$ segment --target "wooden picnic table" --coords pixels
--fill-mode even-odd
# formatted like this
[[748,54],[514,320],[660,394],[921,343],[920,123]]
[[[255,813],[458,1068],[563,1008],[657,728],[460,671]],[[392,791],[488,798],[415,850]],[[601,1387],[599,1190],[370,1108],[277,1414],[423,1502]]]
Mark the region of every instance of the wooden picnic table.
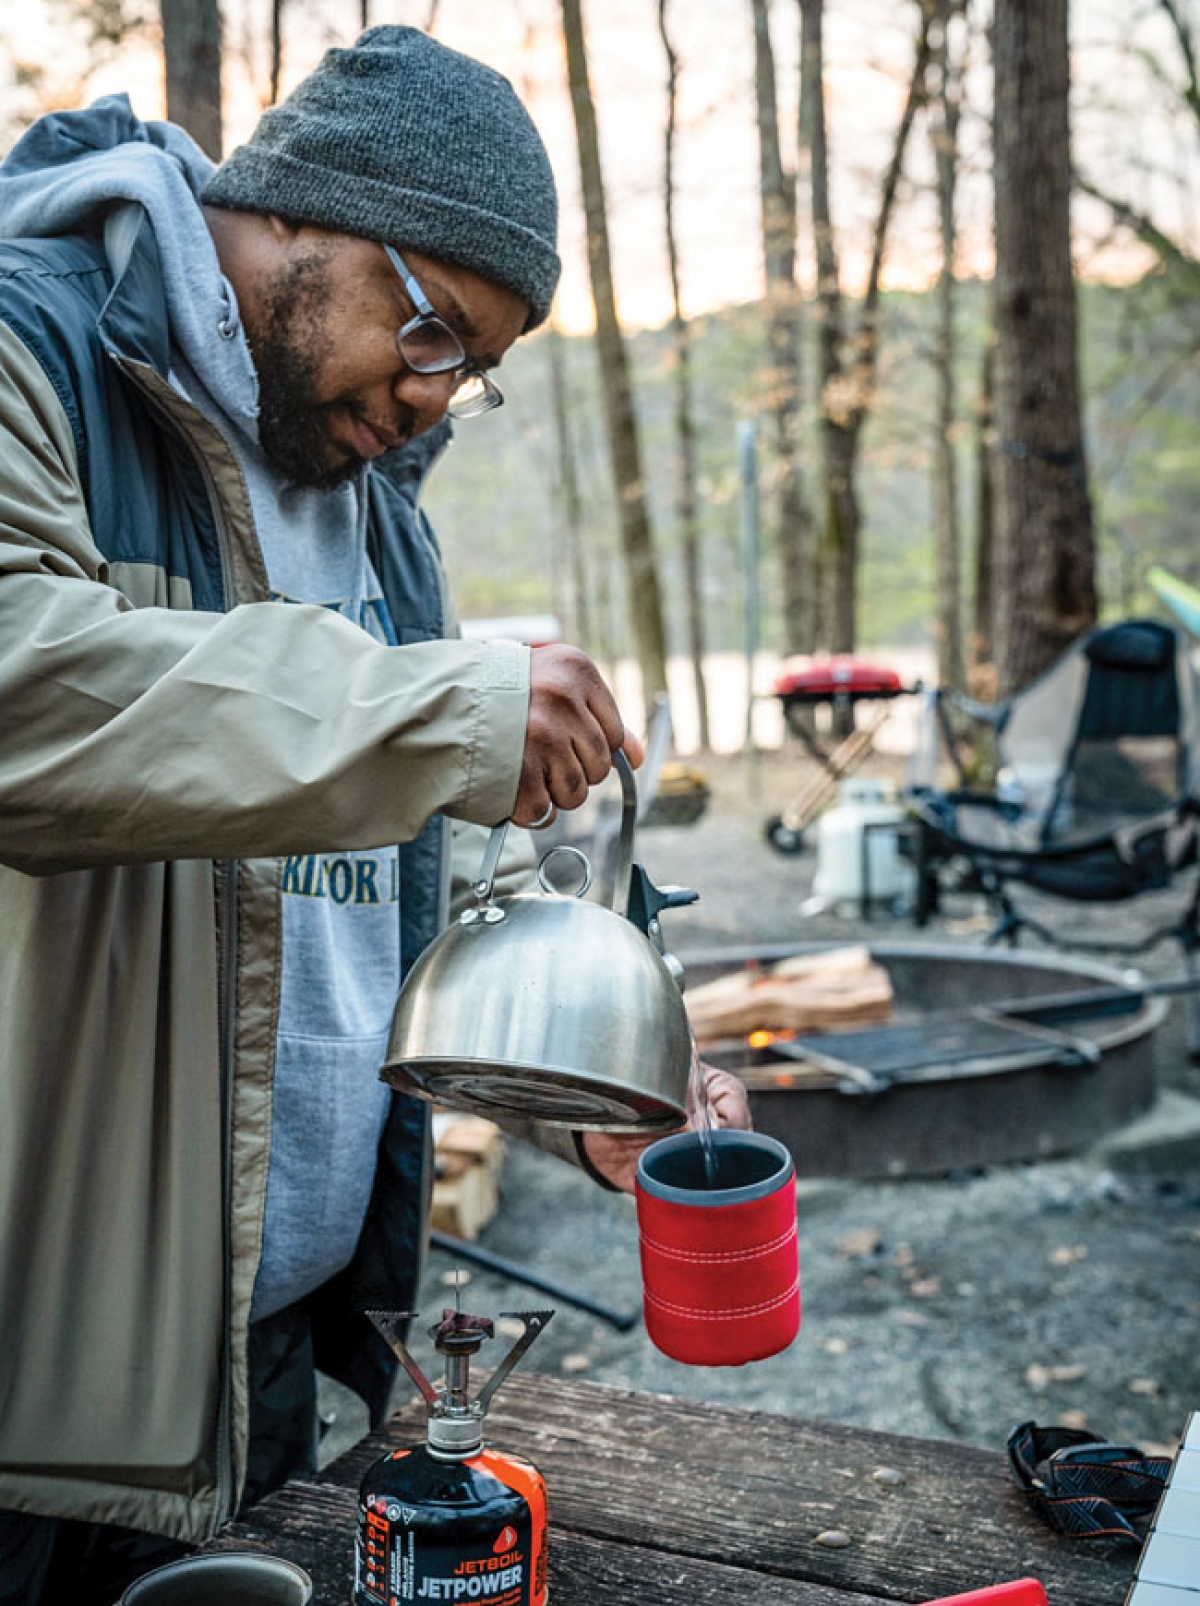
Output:
[[[552,1606],[876,1606],[883,1601],[920,1602],[1026,1576],[1042,1580],[1052,1606],[1121,1606],[1134,1574],[1136,1547],[1067,1539],[1045,1527],[1011,1479],[1004,1453],[580,1382],[531,1373],[511,1377],[492,1402],[487,1440],[534,1462],[547,1482],[550,1520],[549,1577]],[[314,1581],[314,1606],[345,1606],[349,1596],[357,1491],[363,1471],[382,1453],[424,1438],[424,1407],[415,1402],[311,1481],[293,1481],[229,1526],[205,1548],[262,1551],[288,1558],[308,1570]],[[818,1541],[832,1530],[850,1537],[842,1549]]]

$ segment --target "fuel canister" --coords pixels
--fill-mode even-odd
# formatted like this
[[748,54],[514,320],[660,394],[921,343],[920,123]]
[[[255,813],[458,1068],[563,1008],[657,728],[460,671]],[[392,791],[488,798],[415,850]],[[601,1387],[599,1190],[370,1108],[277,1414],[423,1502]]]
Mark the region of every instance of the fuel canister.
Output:
[[368,1312],[424,1397],[428,1415],[426,1443],[396,1450],[372,1464],[361,1484],[354,1562],[353,1606],[397,1606],[403,1602],[489,1602],[493,1606],[546,1606],[546,1490],[538,1470],[522,1459],[484,1446],[483,1425],[489,1403],[503,1380],[554,1313],[550,1311],[517,1313],[526,1329],[474,1399],[469,1394],[469,1359],[494,1332],[491,1320],[447,1309],[429,1333],[445,1362],[445,1380],[439,1387],[429,1383],[397,1332],[407,1313]]

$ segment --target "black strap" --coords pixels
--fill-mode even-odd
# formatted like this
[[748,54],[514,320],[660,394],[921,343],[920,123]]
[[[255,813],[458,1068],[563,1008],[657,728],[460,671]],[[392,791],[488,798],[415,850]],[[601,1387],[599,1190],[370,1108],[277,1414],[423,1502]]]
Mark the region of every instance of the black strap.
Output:
[[1030,1420],[1014,1430],[1006,1444],[1016,1481],[1027,1492],[1039,1514],[1056,1530],[1071,1537],[1107,1537],[1142,1544],[1145,1536],[1134,1526],[1136,1519],[1148,1517],[1155,1510],[1173,1465],[1171,1458],[1148,1456],[1134,1446],[1115,1444],[1086,1431],[1060,1427],[1040,1427]]

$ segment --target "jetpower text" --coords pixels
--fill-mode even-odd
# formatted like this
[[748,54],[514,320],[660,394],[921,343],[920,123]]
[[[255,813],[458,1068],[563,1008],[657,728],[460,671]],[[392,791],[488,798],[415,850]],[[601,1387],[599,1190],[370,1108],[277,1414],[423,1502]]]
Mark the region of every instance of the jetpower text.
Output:
[[521,1586],[524,1568],[518,1564],[480,1572],[461,1573],[454,1576],[422,1578],[417,1593],[417,1598],[451,1601],[490,1599],[501,1596]]

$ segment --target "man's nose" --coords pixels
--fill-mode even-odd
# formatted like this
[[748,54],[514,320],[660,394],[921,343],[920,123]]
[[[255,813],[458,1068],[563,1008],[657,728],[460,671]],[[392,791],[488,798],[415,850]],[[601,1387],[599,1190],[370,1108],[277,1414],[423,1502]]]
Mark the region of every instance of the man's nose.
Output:
[[460,378],[456,370],[451,370],[439,373],[422,373],[407,367],[398,377],[394,389],[396,397],[420,415],[423,429],[441,420],[446,414]]

